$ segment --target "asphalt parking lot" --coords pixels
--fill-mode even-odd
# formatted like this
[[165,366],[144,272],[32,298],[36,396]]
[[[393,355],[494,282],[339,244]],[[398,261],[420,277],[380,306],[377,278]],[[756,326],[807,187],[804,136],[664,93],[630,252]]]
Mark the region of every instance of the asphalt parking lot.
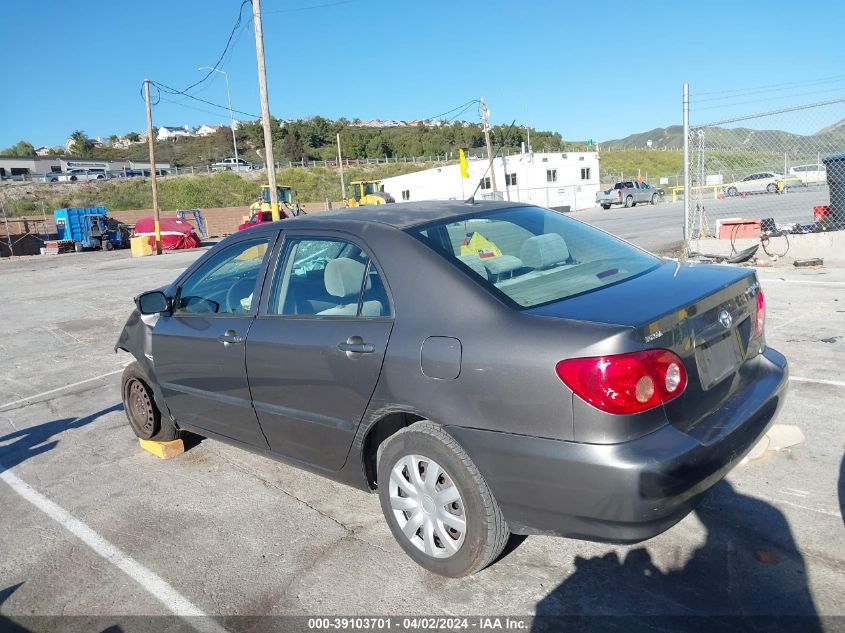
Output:
[[842,623],[826,616],[845,615],[845,528],[845,465],[843,451],[845,364],[845,269],[760,269],[768,306],[767,339],[791,362],[790,392],[777,424],[798,426],[806,438],[802,443],[742,465],[712,492],[700,509],[663,535],[639,545],[617,546],[530,536],[488,569],[470,578],[451,580],[428,574],[404,555],[383,521],[377,497],[212,440],[198,441],[181,457],[162,462],[140,448],[126,422],[119,394],[120,371],[131,358],[112,349],[136,293],[168,282],[200,253],[193,251],[134,260],[125,251],[0,260],[0,320],[5,325],[0,355],[0,630],[55,630],[57,621],[34,616],[98,616],[98,631],[122,622],[124,616],[188,615],[523,615],[706,615],[801,616],[802,630],[830,630]]
[[[664,201],[656,205],[640,204],[631,208],[613,207],[608,210],[597,207],[570,213],[575,217],[622,237],[644,248],[657,252],[671,252],[678,248],[683,238],[683,201],[672,202],[669,194]],[[813,223],[813,206],[830,204],[828,187],[807,187],[788,191],[783,194],[756,194],[743,197],[726,197],[722,199],[713,199],[712,191],[703,194],[703,204],[711,232],[715,231],[717,218],[773,218],[776,223],[788,225]]]

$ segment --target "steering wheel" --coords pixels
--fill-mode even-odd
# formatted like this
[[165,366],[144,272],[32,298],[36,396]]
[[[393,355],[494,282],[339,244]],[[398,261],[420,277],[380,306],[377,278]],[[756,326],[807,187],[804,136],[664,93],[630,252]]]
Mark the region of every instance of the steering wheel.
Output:
[[228,290],[225,297],[226,313],[244,313],[248,311],[243,308],[241,302],[242,299],[249,296],[254,290],[255,280],[248,278],[241,278],[234,283]]

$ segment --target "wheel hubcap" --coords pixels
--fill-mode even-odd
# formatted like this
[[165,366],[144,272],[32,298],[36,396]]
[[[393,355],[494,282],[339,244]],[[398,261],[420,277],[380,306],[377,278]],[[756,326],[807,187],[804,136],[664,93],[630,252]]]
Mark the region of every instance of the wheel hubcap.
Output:
[[392,468],[389,484],[390,505],[396,520],[405,537],[418,549],[428,555],[437,558],[448,558],[458,552],[464,542],[466,531],[466,519],[462,497],[449,474],[438,464],[429,458],[418,455],[408,455],[401,458]]
[[143,385],[137,380],[133,380],[128,387],[128,400],[127,404],[134,421],[136,422],[141,430],[147,434],[151,434],[154,429],[154,418],[152,404],[147,391]]

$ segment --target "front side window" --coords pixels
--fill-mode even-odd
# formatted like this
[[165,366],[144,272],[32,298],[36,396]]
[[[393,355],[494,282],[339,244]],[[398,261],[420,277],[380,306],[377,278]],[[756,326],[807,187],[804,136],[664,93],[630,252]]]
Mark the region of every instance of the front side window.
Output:
[[241,315],[250,313],[257,304],[256,289],[259,274],[267,254],[270,238],[264,237],[244,241],[219,251],[204,263],[179,287],[172,312],[177,315],[203,314],[228,315]]
[[535,207],[519,207],[465,217],[455,221],[412,228],[409,232],[478,281],[495,295],[502,296],[520,308],[538,306],[589,292],[630,279],[656,268],[661,260],[601,231],[555,212]]
[[387,294],[377,269],[364,250],[353,243],[340,239],[296,238],[287,241],[283,255],[275,274],[267,312],[272,315],[342,317],[352,318],[389,316],[391,312]]

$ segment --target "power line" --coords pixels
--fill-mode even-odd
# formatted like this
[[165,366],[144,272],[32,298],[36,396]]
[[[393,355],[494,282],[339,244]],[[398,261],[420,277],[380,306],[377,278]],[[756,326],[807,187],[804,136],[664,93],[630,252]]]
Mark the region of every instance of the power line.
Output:
[[[168,94],[174,95],[178,95],[224,110],[229,110],[228,106],[215,103],[211,101],[194,96],[157,81],[151,80],[151,85],[154,85],[158,89]],[[260,115],[238,110],[233,108],[231,112],[236,112],[251,118],[260,118]]]
[[479,103],[479,99],[473,99],[458,106],[440,114],[429,117],[423,120],[433,120],[440,119],[449,115],[458,110],[464,109],[457,116],[462,113],[466,109],[473,104]]
[[[818,83],[825,83],[845,79],[845,75],[837,75],[828,77],[791,82],[780,83],[754,87],[702,92],[695,92],[692,96],[726,95],[751,94],[756,92],[783,89],[804,85],[810,85]],[[720,98],[731,98],[730,97],[717,97],[713,99],[697,99],[698,102],[708,101]]]
[[241,25],[243,8],[248,4],[251,4],[251,0],[243,0],[239,8],[237,19],[230,33],[225,46],[222,52],[212,68],[208,73],[199,80],[186,88],[182,92],[184,93],[206,81],[218,68],[229,49],[236,32]]
[[160,101],[163,101],[177,106],[186,108],[205,113],[216,117],[219,116],[224,116],[220,113],[190,105],[182,102],[160,97]]
[[697,108],[690,108],[690,111],[698,112],[707,110],[722,109],[739,105],[745,105],[793,98],[838,92],[842,91],[842,87],[838,87],[828,89],[797,94],[779,95],[765,97],[751,100],[728,103],[723,103]]
[[305,11],[336,6],[340,5],[349,4],[357,0],[335,0],[337,1],[308,6],[286,9],[282,9],[270,11],[262,11],[266,15],[273,14],[297,12]]
[[[711,97],[703,99],[694,99],[694,104],[723,101],[746,96],[760,95],[769,94],[771,99],[780,98],[793,95],[780,95],[771,93],[781,93],[797,89],[808,88],[834,83],[841,83],[840,79],[828,79],[826,80],[820,80],[809,82],[805,82],[800,85],[789,85],[781,87],[777,87],[746,90],[733,94],[716,97]],[[838,87],[833,89],[839,89]]]

